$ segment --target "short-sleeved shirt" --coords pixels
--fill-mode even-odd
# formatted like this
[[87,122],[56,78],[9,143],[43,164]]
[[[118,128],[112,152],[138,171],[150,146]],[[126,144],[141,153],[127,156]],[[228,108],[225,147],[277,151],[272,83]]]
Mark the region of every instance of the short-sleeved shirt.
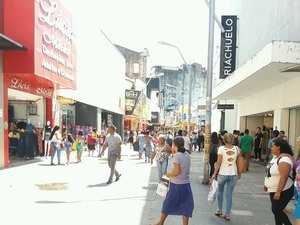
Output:
[[[233,148],[227,148],[224,146],[220,146],[218,150],[218,155],[222,155],[222,161],[219,173],[221,175],[237,175],[237,168],[236,161],[237,157],[240,153],[240,149],[236,146],[233,146]],[[229,152],[231,151],[234,153],[231,155],[227,154],[227,152]]]
[[184,139],[184,147],[186,150],[190,150],[190,146],[191,142],[189,137],[185,136],[181,137]]
[[156,156],[155,154],[155,159],[161,161],[167,160],[169,155],[166,151],[166,146],[156,146],[155,148]]
[[253,139],[249,134],[246,134],[240,138],[241,150],[242,154],[243,153],[251,152],[252,149]]
[[106,137],[106,141],[108,145],[108,155],[116,155],[116,156],[118,155],[118,151],[120,143],[122,143],[122,140],[119,134],[115,133],[113,135],[109,134]]
[[190,178],[189,176],[190,172],[190,168],[191,162],[189,153],[186,150],[184,153],[178,152],[175,154],[174,155],[173,160],[173,164],[179,164],[180,169],[180,173],[177,176],[171,177],[170,182],[174,183],[175,184],[183,184],[190,183]]
[[272,148],[272,144],[275,139],[277,139],[277,137],[273,137],[275,138],[270,139],[267,146],[270,150]]
[[[272,192],[270,193],[276,192],[279,184],[280,178],[280,176],[281,178],[278,166],[279,168],[278,162],[279,164],[283,162],[290,164],[291,168],[289,176],[293,177],[292,176],[293,172],[293,164],[292,160],[288,157],[285,156],[280,158],[279,163],[277,157],[273,157],[273,159],[271,160],[266,168],[266,174],[264,182],[264,185],[268,188],[268,192]],[[289,189],[293,184],[294,183],[293,180],[289,177],[286,182],[285,187],[284,185],[283,191]]]

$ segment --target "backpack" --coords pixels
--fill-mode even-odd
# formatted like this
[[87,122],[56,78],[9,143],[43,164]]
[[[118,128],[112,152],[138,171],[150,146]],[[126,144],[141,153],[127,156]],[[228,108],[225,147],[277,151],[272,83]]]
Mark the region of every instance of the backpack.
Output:
[[[295,180],[296,174],[296,169],[293,165],[292,171],[293,170],[292,176],[289,175],[289,178],[291,178],[293,182]],[[281,158],[280,156],[277,160],[277,165],[279,165],[279,161]]]

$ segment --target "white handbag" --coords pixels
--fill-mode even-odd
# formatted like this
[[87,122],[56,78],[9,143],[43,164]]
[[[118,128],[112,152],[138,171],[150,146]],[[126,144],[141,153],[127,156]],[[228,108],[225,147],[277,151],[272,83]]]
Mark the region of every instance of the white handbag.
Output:
[[168,178],[164,176],[165,177],[162,177],[157,187],[156,194],[157,194],[162,197],[165,197],[167,192],[169,188],[169,178]]

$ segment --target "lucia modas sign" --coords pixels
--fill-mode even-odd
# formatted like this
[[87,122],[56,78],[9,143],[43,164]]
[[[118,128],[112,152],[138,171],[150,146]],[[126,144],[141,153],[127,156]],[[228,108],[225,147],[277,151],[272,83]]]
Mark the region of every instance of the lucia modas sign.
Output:
[[236,55],[236,42],[237,20],[237,16],[222,16],[222,25],[225,31],[224,33],[221,33],[221,41],[220,62],[220,79],[224,79],[233,72],[235,71]]

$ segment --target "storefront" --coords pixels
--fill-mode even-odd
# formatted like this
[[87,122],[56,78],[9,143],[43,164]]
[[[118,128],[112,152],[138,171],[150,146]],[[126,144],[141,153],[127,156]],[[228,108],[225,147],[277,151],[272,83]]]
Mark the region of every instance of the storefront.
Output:
[[38,1],[26,0],[21,2],[17,0],[3,0],[3,10],[4,20],[3,33],[8,36],[21,43],[27,48],[23,51],[3,51],[3,106],[4,132],[1,138],[4,143],[3,157],[4,159],[0,167],[7,167],[9,162],[9,154],[13,154],[9,150],[10,144],[7,137],[9,133],[17,130],[25,133],[26,137],[34,133],[37,135],[31,139],[38,141],[30,143],[30,156],[27,152],[19,157],[33,158],[35,156],[43,154],[42,139],[43,129],[46,125],[46,121],[49,121],[52,127],[55,125],[61,125],[61,115],[57,109],[57,90],[63,88],[76,89],[76,50],[72,28],[72,18],[70,14],[59,1],[52,1],[42,0]]

